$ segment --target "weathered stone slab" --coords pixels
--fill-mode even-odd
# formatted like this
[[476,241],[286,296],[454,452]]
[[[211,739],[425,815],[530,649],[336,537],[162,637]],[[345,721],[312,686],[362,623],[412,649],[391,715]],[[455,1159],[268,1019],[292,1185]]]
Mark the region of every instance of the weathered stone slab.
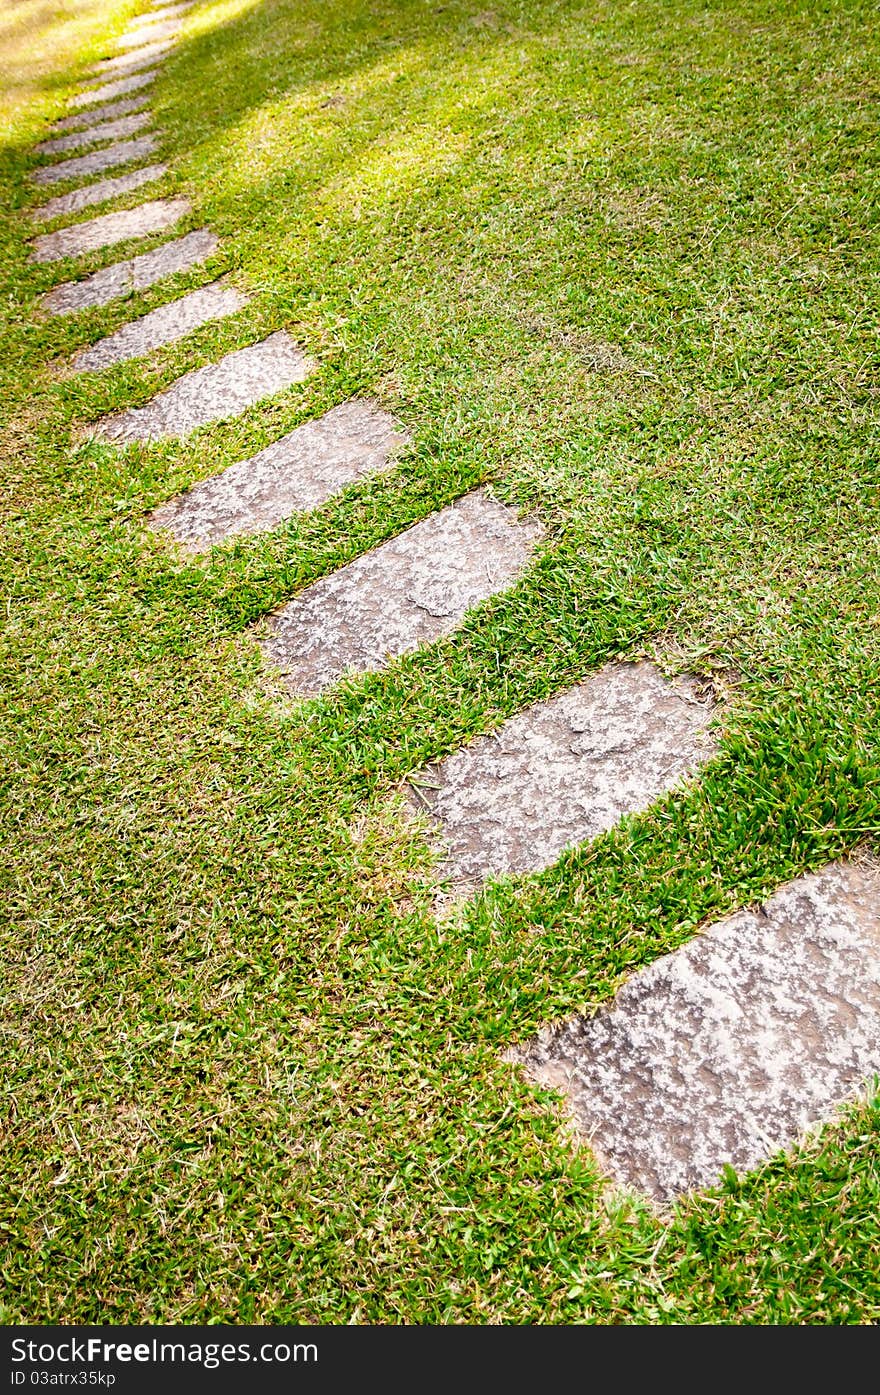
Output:
[[143,407],[129,409],[106,418],[96,425],[93,434],[102,439],[124,443],[137,440],[147,441],[184,436],[201,426],[234,416],[260,401],[302,381],[313,365],[283,330],[255,344],[228,354],[218,362],[188,373]]
[[145,88],[154,82],[157,70],[138,73],[90,88],[71,99],[70,106],[75,107],[89,107],[97,103],[104,103],[116,98]]
[[261,643],[266,655],[281,667],[288,686],[299,695],[315,695],[342,675],[380,669],[390,660],[456,629],[469,608],[511,585],[526,567],[540,531],[534,522],[518,522],[515,511],[477,490],[306,589],[271,620],[271,634]]
[[523,1063],[531,1080],[563,1091],[578,1134],[591,1143],[600,1164],[615,1180],[646,1192],[661,1202],[720,1181],[725,1163],[744,1173],[802,1137],[805,1131],[832,1118],[839,1104],[855,1097],[880,1069],[880,879],[876,868],[835,863],[822,872],[789,882],[762,907],[728,916],[683,947],[632,976],[611,1005],[591,1018],[577,1017],[508,1057]]
[[144,94],[131,98],[125,98],[83,111],[78,111],[67,117],[55,121],[50,127],[52,131],[60,133],[89,128],[108,120],[112,120],[142,110],[148,98]]
[[74,214],[88,207],[115,199],[157,180],[167,173],[168,166],[163,164],[153,164],[113,177],[82,186],[50,200],[45,204],[32,210],[30,215],[34,221],[47,221],[68,214]]
[[565,848],[587,841],[613,826],[625,814],[642,810],[713,754],[715,745],[707,730],[714,708],[694,678],[667,680],[649,663],[612,663],[568,691],[517,714],[492,735],[480,738],[411,778],[409,799],[412,807],[433,817],[438,823],[438,842],[446,854],[443,870],[462,891],[471,889],[488,876],[537,871],[554,862]]
[[179,36],[182,26],[179,21],[171,18],[155,18],[147,22],[142,22],[122,33],[116,46],[121,50],[128,50],[144,45],[153,45],[165,40],[170,40]]
[[159,143],[154,135],[148,134],[135,139],[117,142],[109,146],[82,156],[72,158],[54,165],[32,171],[32,180],[42,186],[96,174],[147,157],[156,151]]
[[237,312],[248,303],[248,298],[231,286],[217,282],[194,290],[126,325],[92,346],[77,353],[72,360],[72,369],[77,372],[96,371],[149,353],[159,347],[182,339],[201,325]]
[[132,135],[144,129],[152,119],[150,112],[142,112],[92,126],[63,136],[59,136],[42,142],[34,148],[38,154],[60,154],[103,142],[119,140]]
[[127,294],[141,290],[177,272],[189,269],[211,256],[218,246],[218,237],[206,230],[196,230],[146,253],[106,267],[79,281],[67,282],[56,287],[43,297],[42,304],[51,314],[62,315],[106,304]]
[[91,220],[62,228],[34,239],[32,261],[43,262],[84,254],[101,247],[163,231],[175,225],[191,208],[188,200],[181,198],[170,200],[157,200],[143,204],[131,209],[105,214]]
[[139,17],[137,22],[147,25],[152,25],[156,23],[163,23],[169,19],[181,17],[194,8],[194,3],[181,3],[156,6]]
[[195,550],[205,549],[229,537],[270,530],[294,514],[316,508],[350,482],[385,469],[392,453],[406,438],[398,432],[392,418],[373,403],[356,399],[334,408],[319,420],[305,423],[253,457],[237,463],[155,510],[150,519],[152,527],[170,530],[181,543]]
[[107,77],[120,77],[155,65],[170,52],[174,45],[168,41],[145,46],[132,53],[124,53],[112,58],[102,60],[91,69],[90,76],[100,79]]

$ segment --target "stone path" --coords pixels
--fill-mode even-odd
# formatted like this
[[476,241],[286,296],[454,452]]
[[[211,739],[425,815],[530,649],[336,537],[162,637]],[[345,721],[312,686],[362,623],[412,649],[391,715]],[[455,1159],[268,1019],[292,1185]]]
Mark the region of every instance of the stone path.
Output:
[[[880,918],[876,869],[837,865],[786,886],[758,910],[741,911],[631,978],[612,1003],[591,1019],[577,1017],[511,1054],[535,1081],[564,1090],[577,1129],[610,1176],[663,1201],[718,1180],[725,1162],[747,1171],[853,1096],[880,1066]],[[409,779],[410,805],[428,818],[456,889],[469,892],[489,875],[536,872],[692,775],[714,753],[711,698],[693,678],[666,679],[649,663],[612,663],[574,687],[532,707]],[[479,489],[303,590],[269,620],[262,647],[297,695],[315,697],[344,674],[367,672],[455,630],[472,606],[513,585],[529,564],[542,530]],[[406,434],[377,403],[359,399],[344,403],[155,509],[148,522],[196,551],[234,536],[272,529],[295,514],[317,508],[346,486],[389,467]],[[145,164],[112,178],[94,179],[109,168],[150,157],[156,146],[146,105],[158,62],[172,50],[190,3],[164,5],[133,21],[112,57],[98,65],[95,84],[79,94],[36,151],[45,156],[98,147],[32,173],[38,187],[77,178],[88,181],[33,210],[34,221],[77,216],[84,208],[125,195],[163,176],[164,164]],[[313,364],[285,332],[280,331],[183,376],[143,406],[126,408],[93,425],[96,438],[120,444],[185,436],[303,381]],[[204,323],[246,309],[248,297],[221,279],[179,296],[76,353],[72,371],[97,371],[179,340]],[[211,258],[220,244],[210,229],[198,229],[48,291],[42,305],[52,315],[70,315],[139,291]],[[47,263],[173,229],[191,210],[187,199],[154,199],[35,237],[32,259]]]
[[157,233],[171,228],[190,212],[189,202],[184,198],[170,200],[156,200],[131,209],[102,215],[89,221],[62,228],[34,239],[33,261],[44,262],[79,255],[112,244]]
[[478,490],[311,586],[272,619],[270,636],[262,644],[265,654],[280,666],[290,690],[304,696],[314,695],[344,674],[380,669],[389,660],[452,631],[472,606],[512,584],[525,568],[541,531],[536,524],[519,522],[515,512]]
[[650,663],[615,663],[608,665],[581,684],[508,720],[500,729],[411,777],[409,803],[436,822],[438,843],[445,853],[443,875],[451,877],[458,890],[471,890],[489,875],[538,871],[557,859],[564,849],[593,838],[614,825],[624,814],[640,811],[714,754],[716,745],[706,729],[713,713],[713,702],[693,679],[666,680]]
[[144,289],[177,272],[190,269],[206,259],[217,249],[218,239],[210,232],[199,230],[169,242],[152,251],[109,266],[80,281],[65,282],[43,296],[42,305],[53,315],[67,314],[108,303],[127,294]]
[[148,134],[132,140],[122,141],[82,156],[72,158],[57,164],[35,170],[32,175],[34,182],[40,185],[62,182],[105,171],[112,168],[132,162],[154,153],[158,146],[157,138],[153,135]]
[[304,379],[311,368],[310,362],[284,331],[279,331],[258,343],[228,354],[217,363],[188,373],[142,408],[131,408],[106,418],[95,426],[93,433],[97,438],[109,441],[151,441],[169,437],[184,437],[198,427],[236,415],[258,402]]
[[81,351],[71,360],[74,371],[95,371],[148,353],[154,349],[181,339],[203,324],[235,313],[248,303],[247,298],[231,286],[215,282],[185,295],[126,325],[89,348]]
[[124,174],[79,187],[65,194],[57,196],[46,203],[32,210],[32,216],[35,221],[49,221],[55,218],[79,212],[88,207],[120,197],[162,177],[169,168],[163,164],[153,164]]
[[149,125],[151,118],[149,112],[143,112],[89,126],[67,135],[62,135],[42,142],[35,147],[36,152],[42,154],[61,154],[106,141],[121,139],[135,134]]
[[150,518],[151,526],[171,531],[178,541],[198,552],[230,537],[269,530],[295,514],[317,508],[347,484],[387,468],[395,451],[406,441],[390,416],[373,403],[354,399],[335,408],[316,421],[307,422],[251,458],[239,462],[154,511]]
[[832,1117],[840,1101],[855,1097],[880,1069],[880,876],[877,869],[839,864],[789,883],[759,909],[742,911],[721,921],[683,947],[633,976],[610,1006],[591,1019],[579,1017],[514,1054],[534,1081],[564,1091],[576,1129],[591,1145],[601,1165],[614,1178],[666,1202],[687,1191],[719,1182],[725,1162],[743,1173],[800,1138],[807,1129]]

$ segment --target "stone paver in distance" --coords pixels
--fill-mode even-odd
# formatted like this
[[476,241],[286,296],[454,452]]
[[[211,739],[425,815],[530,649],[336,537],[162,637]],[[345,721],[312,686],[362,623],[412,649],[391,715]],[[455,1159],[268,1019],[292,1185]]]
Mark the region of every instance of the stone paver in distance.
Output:
[[74,372],[95,371],[147,354],[155,349],[182,339],[201,325],[237,312],[247,304],[247,298],[231,286],[217,282],[195,290],[122,327],[94,345],[77,353],[71,362]]
[[177,272],[190,269],[211,256],[218,246],[217,236],[205,230],[197,230],[165,244],[152,251],[104,268],[79,281],[65,282],[43,296],[42,304],[51,314],[62,315],[106,304],[129,293],[144,289]]
[[115,243],[149,235],[169,229],[192,210],[188,200],[181,198],[173,200],[157,200],[128,209],[102,215],[94,219],[62,228],[34,239],[32,259],[40,263],[81,254]]
[[74,107],[89,107],[97,103],[104,103],[133,92],[140,91],[155,82],[156,70],[138,73],[87,89],[72,99],[70,105]]
[[112,168],[144,158],[154,153],[159,145],[155,135],[147,134],[134,139],[118,142],[85,155],[73,158],[51,166],[32,171],[32,180],[41,186],[100,173]]
[[142,112],[111,121],[103,122],[69,134],[56,137],[42,142],[35,147],[36,152],[42,154],[61,154],[106,141],[121,139],[133,135],[142,130],[149,124],[152,118],[149,112]]
[[633,975],[610,1006],[591,1019],[577,1017],[507,1057],[522,1063],[532,1081],[564,1091],[577,1132],[591,1144],[600,1165],[611,1177],[667,1203],[682,1193],[720,1182],[725,1163],[743,1173],[801,1138],[806,1130],[833,1117],[839,1104],[856,1097],[880,1070],[880,879],[876,868],[834,863],[822,872],[791,881],[758,910],[745,910],[723,919],[682,948]]
[[297,513],[316,508],[349,483],[387,468],[392,454],[405,440],[390,416],[373,403],[357,399],[338,406],[318,420],[305,423],[249,459],[240,461],[155,510],[149,519],[152,527],[169,530],[179,542],[198,552],[233,536],[267,531]]
[[437,820],[438,842],[445,854],[444,872],[459,891],[471,890],[489,875],[538,871],[555,861],[565,848],[590,840],[614,825],[625,814],[640,811],[714,754],[715,745],[707,729],[714,707],[693,678],[666,680],[652,664],[611,663],[582,683],[509,719],[496,733],[481,738],[410,778],[410,806]]
[[298,695],[313,696],[344,674],[381,669],[392,657],[399,656],[452,631],[472,606],[512,584],[527,565],[541,529],[533,522],[519,522],[514,511],[478,490],[314,584],[272,618],[270,635],[261,643],[266,655],[281,667],[287,685]]
[[107,417],[95,425],[92,434],[101,439],[123,443],[130,441],[149,441],[184,436],[201,426],[230,417],[304,379],[312,367],[310,361],[284,331],[278,331],[260,342],[228,354],[216,363],[191,371],[141,408],[131,408]]
[[124,53],[116,57],[103,60],[94,66],[89,75],[102,81],[105,77],[116,77],[126,75],[157,64],[173,49],[173,43],[164,42],[141,48],[132,53]]
[[82,186],[52,199],[45,204],[31,210],[31,218],[35,221],[48,221],[57,217],[74,214],[88,207],[115,199],[157,180],[167,173],[168,165],[154,164],[139,168],[130,172]]
[[164,19],[156,19],[151,22],[139,22],[136,26],[124,32],[117,41],[117,48],[121,50],[136,48],[142,45],[149,45],[179,36],[182,27],[180,22],[169,17]]
[[79,111],[52,123],[50,130],[59,134],[82,129],[86,130],[105,121],[119,118],[142,110],[148,99],[144,93],[132,98],[125,98],[83,111]]

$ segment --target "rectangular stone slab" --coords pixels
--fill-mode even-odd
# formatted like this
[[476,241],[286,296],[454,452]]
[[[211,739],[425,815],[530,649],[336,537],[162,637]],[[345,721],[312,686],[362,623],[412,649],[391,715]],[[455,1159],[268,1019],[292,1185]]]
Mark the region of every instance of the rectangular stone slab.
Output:
[[412,810],[430,816],[437,824],[437,844],[445,852],[441,875],[451,878],[458,892],[470,891],[488,876],[539,871],[558,859],[563,850],[594,838],[630,813],[640,811],[714,754],[715,745],[707,729],[714,707],[693,678],[665,679],[651,663],[611,663],[582,683],[509,719],[496,733],[482,737],[411,777],[407,797]]
[[150,21],[142,21],[122,33],[117,42],[117,47],[121,50],[127,50],[141,46],[175,38],[180,34],[182,25],[169,16],[168,18],[155,18]]
[[84,111],[75,112],[71,115],[53,122],[50,128],[53,132],[61,133],[84,129],[142,110],[148,98],[143,94],[132,98],[126,98]]
[[546,1030],[526,1048],[511,1053],[533,1081],[564,1092],[577,1132],[590,1143],[602,1168],[613,1178],[666,1203],[685,1192],[719,1183],[726,1163],[742,1174],[800,1139],[807,1130],[832,1118],[840,1103],[853,1099],[880,1069],[880,878],[876,867],[832,863],[826,870],[791,881],[762,906],[726,917],[680,949],[633,975],[611,1005],[590,1018],[576,1017],[557,1030]]
[[112,334],[74,356],[71,366],[75,372],[97,371],[121,362],[143,356],[160,347],[181,340],[201,325],[237,312],[248,303],[248,298],[231,286],[215,282],[184,295],[123,326]]
[[218,362],[188,373],[141,408],[132,408],[105,418],[94,427],[92,434],[101,439],[123,443],[136,440],[145,441],[184,436],[201,426],[230,417],[304,379],[312,367],[310,361],[283,330],[255,344],[228,354]]
[[211,256],[218,246],[218,237],[206,230],[197,230],[165,244],[151,251],[104,268],[81,280],[62,283],[42,297],[42,305],[50,314],[63,315],[106,304],[125,295],[141,290],[177,272],[190,269]]
[[303,424],[250,459],[240,461],[155,510],[150,519],[151,527],[170,530],[178,541],[194,550],[204,550],[232,536],[266,531],[295,514],[316,508],[347,484],[386,468],[393,451],[405,441],[391,417],[375,404],[357,398],[333,409],[318,420]]
[[69,134],[56,137],[42,142],[35,147],[36,152],[42,154],[61,154],[106,141],[117,140],[136,134],[150,124],[152,118],[149,112],[142,112],[114,120],[103,122]]
[[50,200],[45,204],[32,210],[30,215],[34,221],[46,221],[69,214],[74,214],[88,207],[105,202],[131,192],[164,176],[169,166],[162,164],[152,164],[127,173],[82,186]]
[[32,181],[42,186],[91,175],[144,158],[154,153],[159,146],[156,135],[147,134],[135,139],[117,142],[102,149],[49,166],[32,171]]
[[169,42],[162,42],[143,47],[133,53],[124,53],[112,58],[102,60],[91,69],[90,75],[98,79],[121,76],[155,65],[171,51],[173,44]]
[[126,210],[105,214],[91,220],[62,228],[34,239],[32,259],[38,262],[56,260],[85,253],[107,245],[153,234],[170,228],[192,209],[187,199],[157,200]]
[[146,72],[138,73],[90,88],[71,99],[70,106],[75,107],[88,107],[98,103],[104,103],[114,99],[145,88],[154,82],[156,75],[156,69]]
[[315,695],[344,674],[382,669],[388,661],[457,628],[468,609],[512,584],[526,567],[541,530],[535,522],[518,522],[516,513],[480,490],[468,495],[306,589],[271,620],[271,634],[262,643],[263,652],[281,668],[288,686],[301,696]]

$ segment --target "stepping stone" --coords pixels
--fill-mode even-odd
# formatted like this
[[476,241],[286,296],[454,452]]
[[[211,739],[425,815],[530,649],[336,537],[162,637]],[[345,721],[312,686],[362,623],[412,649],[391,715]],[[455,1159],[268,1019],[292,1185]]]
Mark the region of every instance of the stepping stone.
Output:
[[171,41],[147,45],[133,53],[124,53],[115,57],[102,60],[90,70],[90,76],[101,79],[108,77],[120,77],[157,64],[175,47]]
[[644,809],[715,753],[714,742],[706,730],[714,709],[692,677],[667,681],[652,664],[610,663],[582,683],[511,718],[495,733],[481,738],[411,777],[408,801],[413,810],[428,814],[437,824],[437,843],[445,854],[442,875],[451,877],[457,893],[470,893],[488,876],[536,872],[556,861],[564,849],[591,840],[629,814]]
[[132,322],[74,356],[71,367],[77,372],[97,371],[112,365],[145,355],[157,348],[182,339],[203,324],[235,313],[248,303],[248,298],[230,286],[215,282],[207,286],[194,290]]
[[154,82],[158,70],[139,73],[88,89],[71,99],[70,105],[76,108],[91,106],[96,103],[103,103],[136,91],[140,91]]
[[507,1057],[523,1064],[530,1080],[563,1092],[578,1135],[591,1144],[599,1164],[616,1181],[648,1193],[662,1204],[685,1192],[719,1183],[725,1164],[745,1173],[833,1116],[841,1103],[856,1098],[880,1068],[880,877],[876,868],[838,863],[789,883],[760,908],[741,911],[718,922],[682,948],[633,975],[610,1005],[591,1018],[575,1017],[559,1029],[545,1029],[535,1041]]
[[302,381],[313,365],[283,330],[255,344],[228,354],[217,363],[189,372],[143,407],[129,409],[105,418],[95,426],[92,434],[100,439],[124,443],[137,440],[148,441],[184,436],[201,426],[234,416],[260,401]]
[[126,98],[84,111],[80,111],[52,123],[50,130],[60,133],[81,129],[85,129],[103,122],[143,110],[145,102],[149,99],[144,95],[131,98]]
[[182,3],[157,6],[137,18],[144,26],[162,23],[173,18],[178,18],[184,15],[194,8],[194,3]]
[[349,483],[387,468],[392,452],[403,444],[405,437],[396,430],[394,420],[378,406],[365,400],[353,400],[334,408],[319,420],[305,423],[249,459],[237,463],[155,510],[148,520],[153,528],[170,530],[178,541],[198,552],[233,536],[268,531],[295,514],[316,508]]
[[164,164],[155,164],[140,168],[122,175],[109,178],[82,186],[50,200],[45,204],[31,210],[31,218],[35,221],[47,221],[63,215],[74,214],[87,207],[114,199],[137,189],[164,176],[169,168]]
[[290,689],[301,696],[313,696],[344,674],[381,669],[390,660],[453,631],[471,607],[511,585],[526,567],[541,531],[535,523],[518,521],[515,511],[477,490],[307,588],[272,619],[270,636],[261,643],[266,655],[280,666]]
[[83,254],[101,247],[163,231],[173,226],[192,210],[188,200],[181,198],[172,200],[155,200],[130,209],[106,214],[85,222],[72,225],[34,239],[32,261],[45,262]]
[[160,19],[156,18],[148,22],[140,23],[135,27],[124,32],[118,40],[117,47],[122,50],[126,50],[164,40],[168,40],[179,36],[182,27],[179,21],[170,18]]
[[42,142],[35,147],[36,154],[60,154],[86,146],[98,144],[104,141],[116,140],[133,135],[148,125],[152,119],[150,112],[143,112],[98,124],[71,134],[56,137]]
[[32,180],[41,186],[91,175],[146,157],[154,153],[158,147],[157,137],[148,134],[128,141],[122,141],[82,156],[69,159],[58,164],[32,171]]
[[80,281],[63,283],[45,295],[41,303],[51,314],[62,315],[106,304],[129,293],[144,289],[177,272],[189,269],[211,256],[218,246],[218,238],[206,230],[198,230],[163,245],[152,251],[115,264],[98,271]]

